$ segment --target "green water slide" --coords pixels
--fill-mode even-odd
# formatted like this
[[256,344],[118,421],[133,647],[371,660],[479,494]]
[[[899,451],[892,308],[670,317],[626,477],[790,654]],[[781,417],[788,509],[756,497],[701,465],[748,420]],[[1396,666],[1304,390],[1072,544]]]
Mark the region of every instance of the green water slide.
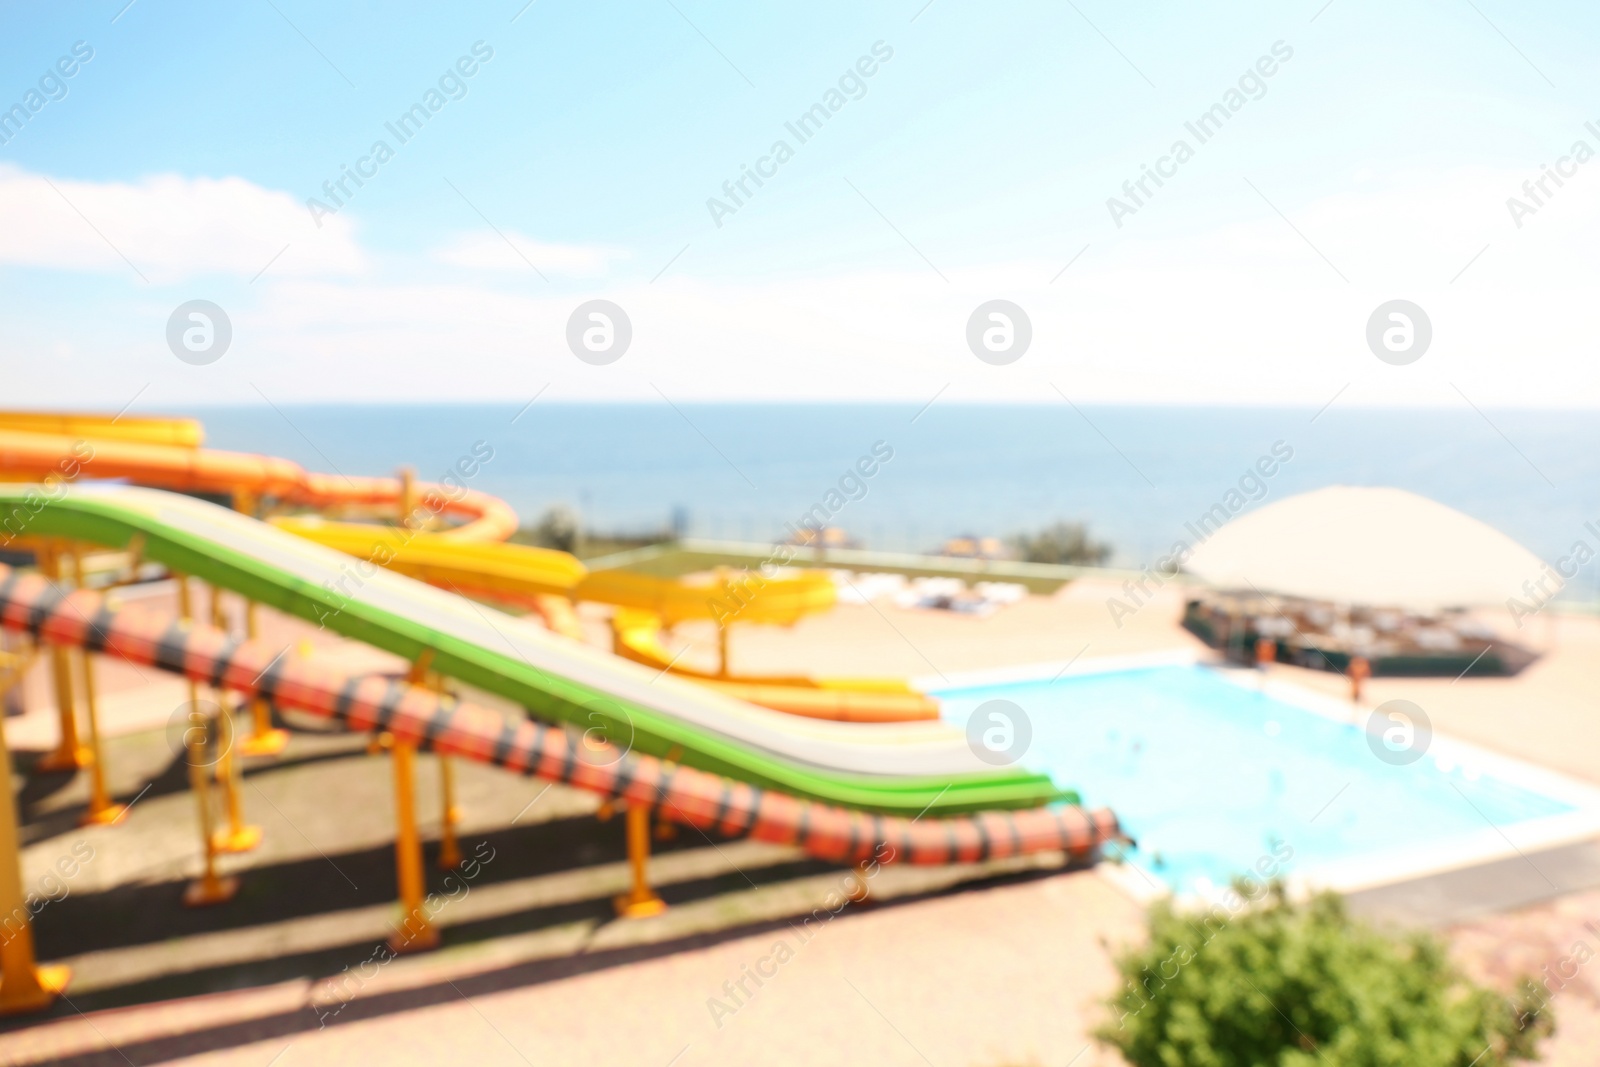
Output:
[[306,541],[228,509],[180,494],[113,484],[83,484],[49,499],[26,486],[0,486],[0,523],[15,534],[65,538],[122,550],[138,537],[144,558],[414,662],[430,650],[432,670],[520,705],[533,717],[577,730],[599,730],[614,744],[754,784],[831,804],[893,814],[950,814],[987,809],[1025,808],[1078,798],[1039,773],[986,765],[970,751],[962,734],[943,723],[867,724],[806,719],[750,705],[549,632],[538,625]]

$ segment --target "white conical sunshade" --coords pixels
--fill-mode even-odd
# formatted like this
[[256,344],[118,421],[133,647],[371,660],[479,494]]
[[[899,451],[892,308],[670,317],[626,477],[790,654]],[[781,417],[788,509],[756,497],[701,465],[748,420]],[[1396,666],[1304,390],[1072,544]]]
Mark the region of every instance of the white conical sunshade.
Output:
[[1434,611],[1442,608],[1505,604],[1511,597],[1528,602],[1523,583],[1536,582],[1547,569],[1539,558],[1497,529],[1434,501],[1398,488],[1334,486],[1284,499],[1228,522],[1193,551],[1184,568],[1214,586],[1345,603]]

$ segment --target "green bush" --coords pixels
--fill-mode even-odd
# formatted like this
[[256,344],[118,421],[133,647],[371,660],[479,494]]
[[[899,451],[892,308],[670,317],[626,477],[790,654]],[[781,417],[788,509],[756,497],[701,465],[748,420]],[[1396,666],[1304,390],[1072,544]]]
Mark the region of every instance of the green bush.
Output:
[[1495,1067],[1535,1058],[1537,1040],[1553,1031],[1552,1017],[1529,992],[1516,1002],[1474,984],[1451,963],[1440,940],[1422,932],[1396,941],[1350,918],[1338,896],[1322,895],[1301,906],[1287,902],[1282,887],[1238,884],[1237,893],[1253,887],[1262,905],[1230,912],[1219,906],[1204,914],[1180,915],[1163,903],[1152,908],[1148,944],[1118,956],[1122,990],[1109,1001],[1110,1017],[1095,1036],[1118,1050],[1133,1067]]
[[1033,535],[1024,534],[1013,537],[1012,542],[1018,556],[1022,561],[1039,563],[1096,566],[1103,564],[1111,554],[1111,548],[1108,544],[1092,541],[1084,524],[1058,522]]

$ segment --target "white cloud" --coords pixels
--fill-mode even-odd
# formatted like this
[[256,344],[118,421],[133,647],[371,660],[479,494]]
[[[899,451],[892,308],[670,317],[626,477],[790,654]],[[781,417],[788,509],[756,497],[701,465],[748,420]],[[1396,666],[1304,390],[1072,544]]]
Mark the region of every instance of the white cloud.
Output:
[[[275,400],[519,400],[550,382],[550,399],[674,399],[891,399],[920,404],[947,386],[940,403],[970,400],[1061,402],[1057,387],[1076,402],[1325,404],[1338,392],[1345,404],[1503,405],[1600,407],[1600,367],[1592,357],[1600,310],[1591,297],[1600,277],[1593,255],[1600,215],[1588,183],[1600,183],[1599,164],[1574,178],[1519,230],[1504,207],[1526,174],[1469,169],[1368,179],[1308,203],[1278,202],[1293,228],[1250,193],[1229,209],[1236,221],[1199,232],[1163,231],[1161,211],[1139,214],[1116,242],[1101,240],[1052,285],[1066,257],[972,266],[940,261],[947,282],[919,263],[900,270],[854,270],[809,277],[701,278],[679,272],[563,295],[541,286],[279,277],[277,266],[234,306],[235,347],[223,361],[198,371],[171,358],[160,338],[170,303],[32,332],[13,329],[12,350],[46,352],[45,339],[70,343],[75,363],[105,368],[80,380],[115,407],[151,380],[150,402],[259,401],[256,385]],[[1033,348],[1006,368],[981,364],[965,347],[965,323],[977,304],[998,296],[1018,302],[1033,318]],[[1378,361],[1364,343],[1366,319],[1379,304],[1396,297],[1418,302],[1433,318],[1434,345],[1418,363],[1398,368]],[[565,326],[576,305],[592,296],[614,300],[633,320],[633,346],[622,360],[604,368],[581,363],[566,349]],[[18,399],[47,404],[59,380],[20,361]]]
[[450,265],[475,269],[521,272],[527,271],[532,267],[547,276],[590,277],[602,274],[612,261],[629,258],[626,251],[600,246],[571,245],[541,242],[515,232],[474,231],[460,235],[449,244],[435,251],[434,258]]
[[353,222],[337,217],[327,219],[318,231],[303,205],[284,192],[265,189],[239,177],[188,179],[177,175],[154,175],[136,183],[77,181],[29,173],[16,167],[0,165],[0,263],[94,272],[128,272],[132,268],[157,284],[211,272],[252,277],[282,252],[272,268],[275,275],[347,273],[359,270],[365,260],[355,241]]

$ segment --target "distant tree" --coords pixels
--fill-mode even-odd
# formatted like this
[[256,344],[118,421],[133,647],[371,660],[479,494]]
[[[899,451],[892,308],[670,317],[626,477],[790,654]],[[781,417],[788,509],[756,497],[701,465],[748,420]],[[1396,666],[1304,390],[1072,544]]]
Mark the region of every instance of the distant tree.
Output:
[[576,554],[580,550],[583,538],[578,516],[568,507],[558,504],[548,509],[540,518],[539,523],[528,532],[526,540],[536,545]]
[[547,509],[534,524],[521,527],[508,539],[513,543],[563,551],[588,559],[672,541],[676,536],[671,528],[664,526],[656,529],[612,530],[598,530],[583,527],[580,515],[566,505],[556,504]]
[[1032,535],[1023,534],[1012,539],[1019,558],[1027,562],[1094,566],[1102,564],[1111,556],[1111,545],[1090,540],[1086,525],[1078,523],[1058,522]]
[[1148,943],[1117,958],[1122,990],[1109,1001],[1111,1017],[1095,1034],[1135,1067],[1498,1067],[1535,1058],[1537,1040],[1553,1032],[1553,1018],[1531,990],[1513,1000],[1474,984],[1450,962],[1443,943],[1425,932],[1394,940],[1350,918],[1340,898],[1327,893],[1302,906],[1287,902],[1281,884],[1269,888],[1254,885],[1262,906],[1184,916],[1161,903],[1151,909]]

